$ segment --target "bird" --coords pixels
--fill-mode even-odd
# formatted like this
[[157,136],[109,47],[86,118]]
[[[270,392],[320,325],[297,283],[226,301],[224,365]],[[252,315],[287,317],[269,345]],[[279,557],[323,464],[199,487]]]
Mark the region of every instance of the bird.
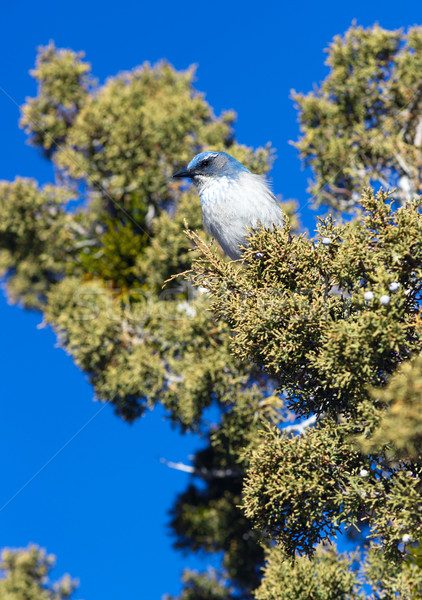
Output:
[[242,252],[239,246],[247,247],[248,228],[256,228],[260,225],[267,228],[284,226],[284,217],[281,207],[264,178],[251,172],[241,163],[225,152],[204,151],[196,155],[187,166],[174,174],[174,178],[189,178],[194,184],[200,197],[204,225],[208,233],[216,239],[225,253],[233,260],[242,259]]

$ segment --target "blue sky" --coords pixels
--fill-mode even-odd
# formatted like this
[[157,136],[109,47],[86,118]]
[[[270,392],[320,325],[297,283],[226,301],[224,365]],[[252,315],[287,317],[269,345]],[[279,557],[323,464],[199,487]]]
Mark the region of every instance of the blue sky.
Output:
[[[187,476],[164,467],[158,458],[188,461],[188,456],[199,444],[194,436],[181,436],[163,420],[163,410],[157,409],[130,427],[120,421],[109,408],[93,402],[93,392],[83,375],[59,347],[50,329],[37,329],[42,317],[11,306],[0,295],[0,364],[3,370],[0,382],[0,506],[0,546],[23,546],[32,540],[58,556],[56,576],[68,571],[82,582],[76,598],[110,600],[130,599],[159,600],[164,592],[177,593],[182,566],[203,567],[208,563],[172,552],[167,529],[167,513],[177,492],[185,488]],[[165,58],[179,69],[198,64],[196,88],[204,92],[217,113],[232,108],[237,112],[236,137],[241,142],[254,147],[271,141],[278,154],[272,174],[275,192],[307,204],[307,173],[302,171],[296,150],[287,143],[298,136],[297,119],[289,91],[307,91],[326,75],[324,49],[335,34],[344,32],[354,19],[365,27],[376,22],[390,29],[422,23],[422,3],[409,0],[342,3],[337,1],[269,2],[191,2],[107,2],[75,0],[70,4],[49,1],[24,2],[4,4],[0,42],[0,116],[2,143],[0,149],[0,179],[13,179],[16,175],[31,176],[42,182],[53,180],[52,167],[25,143],[25,134],[18,129],[19,105],[36,91],[28,72],[34,65],[36,47],[53,39],[57,46],[84,50],[99,81],[147,61]],[[313,218],[308,206],[301,210],[302,222],[311,227]]]

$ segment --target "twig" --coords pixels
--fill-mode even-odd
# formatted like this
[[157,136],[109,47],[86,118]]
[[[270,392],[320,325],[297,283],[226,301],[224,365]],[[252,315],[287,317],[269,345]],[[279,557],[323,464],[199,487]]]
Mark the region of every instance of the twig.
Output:
[[227,478],[239,476],[242,472],[240,470],[232,469],[207,469],[203,467],[198,469],[191,465],[187,465],[181,462],[175,462],[169,461],[163,458],[160,458],[160,462],[164,464],[170,468],[191,474],[198,476],[206,480]]
[[316,423],[317,419],[317,415],[313,415],[307,419],[306,420],[299,423],[287,426],[281,430],[284,433],[289,433],[296,432],[300,434],[303,434],[306,430],[309,427]]

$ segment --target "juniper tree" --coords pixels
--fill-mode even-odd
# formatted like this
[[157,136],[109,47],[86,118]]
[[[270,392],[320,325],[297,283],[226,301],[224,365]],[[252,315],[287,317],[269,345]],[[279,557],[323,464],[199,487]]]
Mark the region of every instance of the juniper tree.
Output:
[[[403,198],[399,209],[395,189],[357,192],[366,178],[395,186],[397,159],[385,150],[396,130],[391,106],[384,107],[383,123],[373,127],[387,141],[377,150],[385,162],[378,172],[364,137],[358,151],[365,173],[346,163],[354,178],[340,190],[332,184],[344,164],[330,162],[329,146],[346,145],[352,128],[366,110],[382,106],[363,97],[364,90],[383,86],[383,78],[372,66],[383,58],[385,41],[403,34],[353,28],[342,38],[336,39],[329,52],[332,71],[322,87],[331,86],[331,95],[318,102],[314,96],[302,97],[301,118],[306,134],[300,143],[301,154],[311,156],[319,192],[325,191],[324,202],[338,209],[361,207],[357,218],[348,222],[320,218],[315,237],[292,235],[290,229],[252,231],[242,267],[223,260],[191,230],[186,231],[200,253],[187,276],[209,291],[214,315],[232,329],[231,349],[236,358],[250,360],[277,381],[288,407],[299,417],[317,417],[317,425],[301,435],[291,436],[282,423],[269,425],[261,436],[261,444],[248,451],[248,472],[243,484],[243,510],[266,540],[278,543],[267,553],[267,565],[256,598],[361,598],[369,584],[375,597],[421,598],[422,581],[418,551],[409,551],[409,544],[422,540],[421,466],[420,455],[421,352],[422,200],[413,197]],[[324,547],[344,528],[362,528],[369,548],[362,556],[358,576],[353,575],[350,559]],[[412,30],[397,49],[410,72],[393,80],[398,89],[415,74],[422,51],[416,44],[421,30]],[[357,77],[362,88],[353,105],[344,106],[341,98],[346,87],[345,73],[350,73],[351,91]],[[336,71],[341,56],[356,62]],[[312,118],[305,119],[309,106],[313,109]],[[324,179],[322,169],[326,169],[332,179]],[[350,129],[342,129],[342,118]],[[386,122],[392,127],[385,135]],[[389,54],[388,67],[394,65]]]
[[401,201],[411,199],[422,190],[422,90],[421,86],[422,52],[422,31],[419,26],[408,30],[388,31],[377,25],[367,29],[353,25],[344,36],[336,36],[327,50],[328,77],[309,94],[294,93],[293,97],[298,106],[302,136],[296,144],[304,163],[312,167],[314,179],[309,189],[317,206],[322,204],[341,211],[360,206],[360,189],[367,185],[383,185],[385,189],[397,187],[396,197]]
[[[279,383],[288,407],[298,416],[318,415],[318,424],[303,434],[291,437],[281,423],[266,426],[261,434],[261,443],[250,446],[247,452],[248,467],[243,486],[243,511],[265,538],[279,543],[268,555],[268,565],[256,598],[308,598],[306,586],[293,586],[289,592],[282,581],[299,574],[302,569],[338,584],[330,574],[337,563],[339,578],[345,566],[342,557],[329,561],[318,558],[292,566],[290,561],[298,554],[312,559],[317,544],[327,544],[345,527],[366,527],[371,550],[361,567],[368,572],[366,583],[375,584],[372,573],[378,571],[381,578],[392,583],[379,584],[382,596],[390,588],[400,590],[403,598],[417,598],[422,584],[422,571],[405,560],[408,543],[422,539],[422,515],[419,417],[422,337],[420,308],[422,285],[422,200],[414,200],[395,211],[385,191],[375,196],[369,189],[362,198],[363,217],[343,225],[329,218],[320,221],[316,238],[293,236],[289,230],[260,230],[251,235],[242,269],[232,262],[227,262],[193,232],[187,231],[201,253],[190,272],[196,284],[208,289],[217,318],[230,324],[233,334],[230,346],[235,357],[252,360]],[[321,598],[351,597],[351,569],[341,594],[334,587],[319,591]]]
[[49,574],[55,563],[55,556],[46,554],[41,548],[31,545],[23,549],[7,549],[2,550],[0,567],[2,574],[0,581],[0,600],[69,600],[77,586],[77,582],[73,580],[67,575],[57,582],[50,582]]
[[[357,598],[372,586],[374,597],[417,597],[422,584],[419,556],[408,556],[410,542],[421,538],[419,432],[421,324],[420,312],[422,233],[420,202],[402,191],[418,189],[417,101],[419,88],[416,78],[422,54],[420,29],[405,33],[353,27],[342,39],[337,37],[330,51],[331,71],[320,92],[298,98],[304,135],[299,150],[310,161],[323,202],[341,210],[358,206],[363,211],[348,223],[322,218],[315,236],[296,235],[294,229],[252,232],[242,266],[224,259],[202,230],[197,195],[169,176],[203,148],[227,151],[256,172],[267,173],[271,165],[271,147],[251,150],[234,141],[232,112],[217,116],[193,86],[193,71],[177,72],[168,63],[141,67],[98,86],[81,54],[49,47],[41,49],[34,74],[39,84],[38,95],[23,107],[22,123],[32,142],[55,166],[58,181],[41,189],[31,179],[2,184],[0,192],[0,233],[1,263],[12,299],[42,311],[75,361],[90,378],[99,399],[110,401],[118,415],[130,422],[161,401],[174,425],[199,432],[205,445],[192,461],[192,483],[176,500],[170,515],[177,547],[223,553],[222,573],[185,573],[182,598]],[[359,526],[372,545],[358,557],[341,554],[329,544],[337,532]],[[401,186],[401,209],[392,190],[359,192],[362,184],[370,182]],[[221,417],[211,428],[203,419],[203,411],[213,403]],[[296,417],[318,422],[312,429],[285,424]],[[368,129],[383,139],[376,151],[365,136]],[[357,148],[360,164],[347,162]],[[284,205],[294,227],[292,205]],[[403,172],[403,161],[417,170]],[[339,167],[349,170],[339,180]],[[77,210],[68,201],[80,199]],[[266,556],[263,579],[260,570]]]
[[[163,292],[163,282],[191,266],[191,244],[182,230],[185,218],[194,229],[201,230],[201,210],[196,194],[170,177],[197,152],[207,148],[226,150],[255,171],[265,173],[270,169],[272,152],[270,147],[253,150],[234,142],[232,111],[216,117],[202,95],[193,88],[194,71],[177,72],[167,63],[149,64],[109,79],[102,87],[96,83],[82,54],[49,46],[40,49],[34,73],[39,93],[22,108],[22,122],[31,142],[53,164],[57,177],[55,183],[40,188],[34,180],[19,179],[0,184],[0,232],[1,264],[11,300],[41,311],[77,364],[89,376],[99,400],[110,402],[118,415],[130,423],[158,401],[164,405],[172,422],[182,430],[195,430],[203,437],[204,449],[194,458],[195,472],[191,485],[176,501],[171,517],[177,547],[224,553],[224,572],[218,579],[230,577],[232,590],[249,597],[259,581],[259,570],[264,554],[256,533],[238,508],[245,462],[241,453],[260,427],[258,413],[273,418],[281,402],[269,379],[248,364],[231,356],[229,329],[224,323],[217,323],[209,310],[208,296],[178,282]],[[224,415],[221,423],[209,432],[202,419],[203,410],[214,403]]]

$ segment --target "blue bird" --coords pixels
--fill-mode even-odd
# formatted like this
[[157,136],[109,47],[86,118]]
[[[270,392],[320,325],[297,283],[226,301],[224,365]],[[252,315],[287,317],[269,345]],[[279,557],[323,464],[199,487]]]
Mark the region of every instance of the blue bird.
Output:
[[284,222],[284,217],[280,206],[264,178],[251,172],[243,165],[225,152],[215,152],[207,151],[196,155],[186,167],[174,174],[174,177],[186,177],[191,179],[196,187],[200,196],[204,226],[211,235],[215,237],[226,254],[233,260],[241,258],[242,254],[239,246],[246,246],[247,228],[256,228],[259,224],[265,227],[282,226]]

